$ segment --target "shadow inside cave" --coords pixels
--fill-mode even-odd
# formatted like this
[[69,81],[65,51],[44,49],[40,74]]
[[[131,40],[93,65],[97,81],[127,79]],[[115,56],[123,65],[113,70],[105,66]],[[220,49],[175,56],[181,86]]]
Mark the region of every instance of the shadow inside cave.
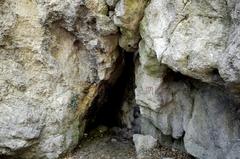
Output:
[[[122,119],[123,114],[122,107],[125,101],[128,100],[133,100],[135,99],[134,92],[135,87],[134,70],[134,53],[122,52],[122,56],[124,61],[124,64],[121,73],[113,85],[112,85],[108,83],[104,83],[104,88],[103,90],[94,101],[93,105],[90,108],[86,116],[87,122],[85,132],[88,132],[97,127],[100,125],[103,125],[109,128],[116,127],[120,127],[122,128],[126,126],[123,122]],[[129,109],[134,109],[136,113],[140,110],[135,106],[129,104]],[[116,66],[119,67],[121,66]]]

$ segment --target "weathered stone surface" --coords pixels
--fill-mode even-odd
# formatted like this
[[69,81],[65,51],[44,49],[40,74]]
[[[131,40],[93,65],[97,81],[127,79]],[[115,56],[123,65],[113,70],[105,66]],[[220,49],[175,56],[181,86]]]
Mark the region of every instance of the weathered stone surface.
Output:
[[219,64],[219,72],[222,78],[226,81],[230,83],[239,84],[240,75],[239,74],[240,61],[239,60],[240,53],[239,52],[239,45],[240,41],[239,36],[240,14],[239,16],[240,6],[240,2],[232,0],[228,2],[229,12],[229,13],[231,17],[232,25],[231,23],[231,28],[229,36],[227,43],[227,47],[224,54],[220,57]]
[[140,31],[143,38],[139,45],[140,62],[136,71],[136,101],[140,106],[142,117],[142,133],[146,134],[150,134],[159,139],[160,143],[170,146],[177,147],[201,159],[218,159],[233,158],[240,156],[239,151],[240,134],[239,117],[239,102],[238,51],[237,46],[239,41],[237,32],[239,23],[238,10],[239,2],[235,1],[208,1],[152,0],[145,11],[145,15],[141,23]]
[[[118,45],[128,52],[139,51],[139,63],[136,61],[136,82],[135,99],[140,108],[142,119],[142,134],[149,134],[158,139],[160,143],[186,151],[201,159],[232,159],[240,156],[240,120],[239,116],[240,88],[240,61],[239,48],[240,2],[236,0],[150,0],[148,6],[148,0],[38,0],[34,1],[24,0],[0,0],[0,155],[14,155],[25,158],[57,158],[74,147],[83,133],[86,122],[85,115],[96,98],[100,100],[106,84],[113,84],[117,78],[123,63]],[[125,126],[132,129],[133,122],[140,123],[133,120],[134,112],[131,106],[136,104],[132,96],[130,100],[126,98],[121,111],[121,120]],[[129,97],[133,93],[126,93]],[[139,25],[141,20],[140,31]]]
[[219,88],[215,88],[206,86],[199,89],[195,95],[194,98],[193,112],[191,120],[189,122],[184,139],[185,146],[187,151],[191,153],[191,154],[200,158],[212,158],[210,159],[227,158],[228,155],[231,158],[235,158],[236,154],[240,155],[240,149],[235,145],[239,145],[240,141],[239,139],[240,135],[240,129],[239,111],[236,104],[232,102],[233,100]]
[[119,0],[115,8],[114,23],[118,26],[120,27],[121,34],[119,42],[119,45],[127,51],[130,52],[136,51],[138,47],[138,43],[140,39],[139,30],[139,24],[141,19],[142,19],[144,12],[144,10],[148,1],[149,0]]
[[48,0],[40,0],[34,1],[22,0],[16,1],[10,0],[0,1],[0,154],[11,155],[15,155],[25,158],[56,158],[75,147],[85,128],[85,121],[83,117],[102,88],[102,81],[114,82],[112,78],[113,74],[117,75],[116,69],[116,65],[120,66],[118,48],[118,29],[106,15],[108,11],[104,0],[100,1],[86,1],[76,0],[72,1]]
[[111,7],[115,7],[117,3],[119,0],[105,0],[108,6]]
[[231,19],[228,13],[228,7],[225,0],[217,1],[183,1],[177,0],[173,1],[153,0],[146,9],[145,14],[147,15],[143,18],[141,33],[144,38],[147,45],[155,51],[159,61],[167,65],[175,71],[179,71],[183,74],[208,82],[218,80],[217,75],[213,70],[218,69],[219,61],[227,46],[228,37],[231,26]]
[[157,139],[156,139],[153,137],[149,135],[134,134],[133,136],[133,140],[137,154],[137,157],[140,159],[142,159],[146,157],[145,155],[147,155],[146,152],[151,150],[155,148],[156,148],[157,144]]
[[[218,87],[211,86],[185,77],[179,77],[175,74],[168,74],[163,78],[156,78],[156,82],[161,80],[164,82],[159,85],[157,89],[154,89],[156,85],[148,86],[146,90],[142,84],[137,85],[136,94],[137,103],[140,105],[141,113],[143,117],[142,126],[142,134],[150,134],[159,139],[160,143],[169,146],[183,150],[185,150],[196,157],[205,159],[208,158],[225,158],[230,155],[234,156],[239,155],[238,145],[239,143],[240,132],[239,119],[239,111],[238,104],[234,102],[233,96],[225,90]],[[145,95],[152,94],[152,101]],[[146,79],[146,74],[137,80]],[[171,100],[166,103],[162,101],[167,101],[171,96]],[[183,138],[184,143],[180,142]],[[159,107],[150,107],[154,105]],[[157,92],[165,92],[159,94]]]
[[105,0],[86,0],[85,3],[86,7],[92,11],[96,12],[94,13],[99,13],[105,15],[108,13],[108,8],[106,3]]

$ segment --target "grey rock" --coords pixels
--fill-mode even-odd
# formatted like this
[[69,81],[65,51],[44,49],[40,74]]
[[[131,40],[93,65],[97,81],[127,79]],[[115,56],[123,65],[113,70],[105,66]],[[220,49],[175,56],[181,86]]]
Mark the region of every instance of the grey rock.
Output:
[[112,137],[111,142],[117,142],[117,139],[113,138]]
[[[227,14],[228,6],[226,6],[224,0],[218,1],[182,1],[178,0],[173,3],[171,1],[159,0],[153,0],[148,6],[145,11],[145,15],[141,25],[141,35],[144,37],[146,45],[154,50],[160,62],[167,65],[172,69],[188,76],[207,82],[216,80],[213,70],[218,68],[219,61],[222,55],[225,56],[224,52],[227,46],[226,44],[228,40],[229,33],[231,25],[230,22],[231,17]],[[214,4],[215,9],[211,8]]]
[[[140,57],[136,69],[136,83],[137,87],[135,91],[137,104],[140,105],[141,115],[143,116],[142,125],[142,133],[152,135],[159,139],[159,143],[169,146],[174,146],[186,151],[191,154],[200,159],[212,159],[217,158],[221,159],[232,158],[240,154],[238,148],[240,134],[239,121],[239,60],[238,56],[239,2],[233,0],[227,1],[185,1],[175,0],[177,1],[152,0],[145,10],[145,14],[140,26],[140,31],[142,39],[139,45],[139,53]],[[183,139],[184,147],[181,142],[176,142]]]
[[115,6],[119,0],[106,0],[107,5],[110,7],[115,7]]
[[121,35],[119,41],[119,45],[127,51],[132,52],[136,51],[138,47],[138,43],[141,38],[138,30],[139,26],[139,24],[143,16],[144,12],[144,8],[146,7],[148,0],[119,0],[115,8],[114,23],[116,26],[120,27]]
[[236,104],[231,102],[231,98],[220,90],[215,89],[210,87],[206,87],[199,90],[194,99],[194,108],[192,118],[189,122],[188,128],[186,130],[186,134],[184,138],[184,141],[186,149],[189,152],[193,155],[200,158],[212,158],[210,159],[225,158],[232,153],[240,155],[237,146],[239,143],[239,135],[240,131],[239,120],[237,119],[239,115],[235,110],[236,108]]
[[[150,0],[131,0],[38,0],[34,1],[20,0],[1,0],[0,5],[0,155],[16,155],[23,158],[49,158],[54,159],[73,149],[83,134],[86,122],[84,117],[97,96],[102,94],[103,83],[113,84],[119,75],[122,66],[119,46],[128,52],[139,51],[139,61],[136,57],[135,70],[136,80],[135,99],[125,99],[121,112],[122,124],[134,131],[140,132],[139,122],[142,134],[151,136],[134,135],[137,152],[154,147],[157,139],[161,144],[178,148],[191,154],[200,159],[232,159],[240,156],[240,121],[239,117],[240,89],[240,59],[239,48],[240,2],[236,0]],[[134,107],[137,103],[140,107],[141,115],[134,116]],[[130,138],[132,131],[124,130],[125,138]],[[133,96],[130,92],[124,96]]]
[[146,152],[151,150],[155,148],[156,148],[157,144],[157,139],[156,139],[153,137],[149,135],[134,134],[133,136],[133,140],[137,154],[138,158],[144,158]]
[[227,43],[227,47],[225,53],[221,57],[219,63],[219,72],[222,78],[226,81],[232,83],[238,83],[239,85],[239,70],[240,62],[238,57],[240,56],[239,53],[239,36],[240,15],[239,17],[240,3],[237,1],[230,1],[229,6],[230,13],[232,22],[231,29],[229,36],[229,39]]

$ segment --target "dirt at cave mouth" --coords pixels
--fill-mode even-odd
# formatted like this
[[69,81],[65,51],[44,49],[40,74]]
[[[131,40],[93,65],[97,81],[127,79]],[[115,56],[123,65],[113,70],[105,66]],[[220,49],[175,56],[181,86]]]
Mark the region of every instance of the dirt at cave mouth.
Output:
[[[79,145],[72,154],[68,154],[64,159],[137,159],[136,155],[133,142],[132,143],[132,138],[128,132],[129,130],[125,128],[114,127],[112,128],[108,128],[105,126],[100,126],[98,127],[87,134],[85,134],[85,136],[82,140]],[[148,152],[149,156],[143,159],[160,159],[164,158],[181,159],[193,159],[193,157],[179,151],[165,147],[160,146],[155,149],[151,151]]]

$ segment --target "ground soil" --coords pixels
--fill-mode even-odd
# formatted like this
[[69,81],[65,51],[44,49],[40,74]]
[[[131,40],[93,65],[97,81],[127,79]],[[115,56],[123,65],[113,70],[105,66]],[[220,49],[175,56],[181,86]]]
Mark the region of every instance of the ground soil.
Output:
[[[89,133],[86,133],[85,136],[73,153],[64,158],[65,159],[135,159],[137,158],[131,136],[125,131],[121,131],[121,129],[117,129],[113,130],[113,131],[103,127],[104,128],[99,128],[94,130]],[[147,157],[144,157],[144,159],[161,159],[165,158],[178,159],[193,159],[193,157],[179,151],[171,149],[161,146],[160,146],[155,149],[149,152],[148,151]]]

